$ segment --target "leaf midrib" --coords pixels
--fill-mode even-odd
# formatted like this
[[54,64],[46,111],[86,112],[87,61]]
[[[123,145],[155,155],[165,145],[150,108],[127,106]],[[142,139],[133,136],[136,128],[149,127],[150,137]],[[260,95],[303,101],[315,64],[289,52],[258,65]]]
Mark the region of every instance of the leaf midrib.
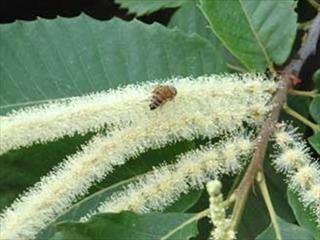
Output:
[[170,238],[168,237],[170,237],[177,232],[182,229],[186,226],[190,224],[194,221],[198,220],[199,218],[198,214],[194,216],[193,216],[189,219],[185,221],[179,225],[177,226],[166,234],[166,235],[161,238],[160,240],[165,240]]
[[253,26],[250,21],[250,19],[244,5],[243,0],[238,0],[241,7],[241,9],[243,12],[250,28],[255,38],[256,38],[257,42],[261,49],[266,61],[268,66],[271,71],[275,71],[273,67],[272,61],[271,60],[268,55],[266,50],[258,34],[255,30]]
[[74,209],[75,209],[82,205],[82,203],[86,202],[90,199],[92,199],[96,197],[94,196],[98,196],[103,192],[109,191],[122,185],[124,185],[133,181],[144,175],[145,174],[141,174],[121,181],[108,187],[96,192],[88,197],[83,199],[70,207],[49,222],[46,225],[38,234],[43,231],[44,231],[51,225],[61,218],[63,216]]

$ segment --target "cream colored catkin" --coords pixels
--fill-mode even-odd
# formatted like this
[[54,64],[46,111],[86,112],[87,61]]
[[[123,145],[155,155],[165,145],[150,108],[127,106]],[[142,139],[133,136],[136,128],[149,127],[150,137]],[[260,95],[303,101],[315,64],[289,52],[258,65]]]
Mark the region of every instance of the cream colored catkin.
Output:
[[[122,91],[115,97],[117,104],[113,106],[115,117],[113,122],[104,115],[102,122],[115,124],[115,128],[106,135],[99,135],[94,137],[75,154],[67,157],[61,164],[27,191],[0,215],[0,239],[33,239],[37,233],[72,204],[75,200],[87,193],[88,188],[96,182],[100,181],[117,166],[124,164],[128,159],[133,158],[150,149],[160,148],[168,144],[185,139],[190,140],[200,137],[207,137],[212,138],[228,132],[236,131],[243,126],[244,122],[255,126],[260,124],[269,110],[268,104],[274,84],[266,81],[263,75],[235,75],[237,80],[241,82],[237,88],[231,87],[234,81],[226,79],[226,85],[225,90],[221,90],[221,84],[227,76],[209,77],[198,78],[203,91],[195,91],[197,84],[194,79],[174,79],[169,82],[176,85],[179,93],[173,101],[154,111],[148,110],[148,103],[146,95],[137,97],[138,101],[144,101],[141,105],[143,114],[132,114],[134,108],[125,104],[120,100]],[[22,146],[18,135],[10,135],[14,128],[7,122],[4,127],[1,121],[2,128],[10,133],[4,142],[9,143],[11,139],[16,146]],[[36,119],[35,111],[33,108],[27,111],[18,112],[5,118],[20,121],[22,116],[30,114]],[[117,111],[125,113],[122,108],[126,109],[128,115],[122,124],[116,124],[120,117]],[[55,114],[51,121],[54,122],[58,119],[66,126],[70,123],[64,118],[58,118]],[[45,120],[43,128],[32,130],[27,134],[36,135],[36,131],[47,131]],[[86,122],[86,114],[82,113],[78,122]],[[86,112],[90,107],[85,106],[86,100],[80,106]],[[137,93],[148,85],[132,87],[137,89]],[[51,108],[50,104],[44,108],[50,116]],[[60,116],[60,105],[58,104],[56,113]],[[53,133],[52,137],[63,136],[57,133]],[[13,148],[11,147],[3,147],[7,150]],[[219,92],[215,85],[219,84]],[[74,134],[74,130],[70,130],[70,134]],[[42,142],[53,140],[48,138]],[[27,118],[26,125],[30,124]],[[77,109],[77,103],[73,109]],[[96,120],[100,120],[98,114]]]
[[275,148],[277,153],[273,157],[273,163],[276,169],[277,170],[285,174],[290,188],[298,194],[300,200],[306,208],[310,208],[319,227],[320,227],[320,164],[312,158],[308,146],[302,138],[297,132],[297,130],[283,123],[278,125],[278,127],[275,133]]
[[[143,120],[139,124],[120,130],[114,131],[107,136],[96,136],[79,152],[69,157],[57,168],[28,191],[0,216],[0,237],[8,239],[24,238],[28,239],[32,238],[54,218],[72,204],[74,200],[86,193],[88,188],[96,181],[100,181],[118,165],[124,164],[130,158],[135,157],[149,149],[159,148],[169,143],[185,139],[191,140],[200,136],[209,137],[214,137],[226,132],[235,130],[241,127],[243,121],[257,125],[263,118],[262,114],[258,120],[256,113],[256,105],[265,106],[265,114],[268,110],[267,104],[268,97],[260,97],[247,99],[243,103],[236,100],[216,99],[208,104],[203,100],[190,104],[184,108],[176,109],[174,104],[168,105],[166,115],[159,111],[155,113],[154,117]],[[190,110],[190,105],[195,109]]]
[[255,97],[266,92],[272,93],[275,89],[275,83],[267,79],[265,75],[259,74],[227,74],[222,75],[203,76],[196,78],[187,77],[183,78],[179,77],[170,79],[161,83],[159,82],[149,82],[139,85],[131,85],[115,90],[110,90],[105,92],[95,93],[84,96],[53,101],[43,105],[25,108],[11,113],[5,116],[0,116],[0,131],[1,135],[0,148],[0,155],[12,149],[29,146],[35,143],[45,143],[66,136],[72,136],[77,133],[84,134],[90,131],[102,130],[107,124],[111,128],[124,128],[145,118],[151,118],[155,115],[149,108],[150,95],[153,88],[159,84],[167,84],[175,86],[178,90],[178,94],[174,103],[177,109],[192,104],[193,100],[197,101],[203,99],[209,100],[220,97],[229,98],[239,98],[251,96]]
[[139,180],[131,184],[123,190],[115,193],[98,207],[97,211],[92,212],[82,219],[83,221],[88,220],[93,214],[104,212],[110,212],[133,211],[139,213],[146,213],[152,211],[161,211],[179,198],[183,193],[187,193],[192,189],[202,189],[204,184],[211,179],[215,178],[223,174],[232,174],[238,172],[243,166],[254,147],[254,141],[247,135],[238,133],[231,136],[227,139],[213,145],[190,151],[180,156],[175,164],[167,165],[156,168],[149,174],[140,178]]
[[236,239],[236,233],[232,227],[232,223],[231,218],[227,216],[226,211],[226,205],[221,192],[222,185],[220,181],[216,179],[207,183],[207,189],[209,196],[209,217],[211,221],[214,226],[213,230],[211,232],[211,238],[209,239],[216,240],[232,240]]

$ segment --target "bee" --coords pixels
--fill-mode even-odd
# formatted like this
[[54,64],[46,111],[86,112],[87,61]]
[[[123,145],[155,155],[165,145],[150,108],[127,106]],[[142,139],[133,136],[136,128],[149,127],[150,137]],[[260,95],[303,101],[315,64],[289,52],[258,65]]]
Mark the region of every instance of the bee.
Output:
[[167,85],[158,85],[153,89],[152,94],[151,102],[149,106],[151,111],[152,110],[153,110],[164,104],[166,102],[173,99],[177,94],[177,90],[175,87]]

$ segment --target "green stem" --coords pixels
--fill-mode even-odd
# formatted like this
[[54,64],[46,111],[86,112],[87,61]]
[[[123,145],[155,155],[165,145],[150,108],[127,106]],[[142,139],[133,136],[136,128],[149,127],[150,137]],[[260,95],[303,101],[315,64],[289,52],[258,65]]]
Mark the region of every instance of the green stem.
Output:
[[309,28],[311,24],[313,19],[305,22],[302,22],[298,23],[298,29],[301,30],[305,31]]
[[289,91],[289,94],[294,95],[302,96],[311,97],[315,97],[317,94],[317,90],[307,91],[293,90],[293,89]]
[[233,194],[231,194],[230,197],[229,197],[223,202],[222,206],[226,208],[228,208],[233,204],[234,204],[236,200],[236,196]]
[[283,108],[286,113],[297,119],[303,123],[307,126],[311,128],[314,132],[320,131],[320,126],[316,124],[313,123],[297,112],[292,109],[286,104],[284,104]]
[[280,112],[284,104],[287,100],[288,91],[292,88],[292,76],[297,76],[301,71],[302,67],[309,56],[316,51],[317,43],[320,36],[320,30],[319,26],[320,22],[320,12],[319,12],[310,26],[306,40],[302,43],[301,47],[296,54],[297,57],[292,58],[283,71],[282,78],[278,81],[279,87],[271,103],[272,109],[268,117],[260,129],[256,141],[256,147],[249,165],[240,183],[234,191],[234,195],[236,200],[232,215],[232,226],[235,230],[240,221],[243,210],[251,188],[256,178],[258,172],[263,169],[263,163],[266,153],[270,135],[271,135],[279,118]]
[[242,171],[239,173],[238,174],[233,182],[231,187],[228,193],[227,198],[228,199],[230,198],[234,191],[236,187],[237,187],[243,176],[243,172]]
[[[241,219],[242,214],[244,210],[245,205],[248,197],[248,193],[244,193],[246,194],[236,196],[236,199],[232,214],[232,221],[231,225],[232,229],[236,230],[237,229]],[[235,195],[230,195],[233,196]]]
[[239,66],[228,63],[227,62],[227,67],[238,72],[244,73],[248,71],[247,70]]
[[310,4],[311,5],[316,9],[319,11],[320,11],[320,3],[315,0],[308,0],[308,1]]
[[195,221],[197,221],[202,218],[208,216],[210,209],[208,208],[198,213],[193,217],[184,222],[180,225],[177,227],[173,229],[167,234],[160,239],[163,240],[168,239],[178,231],[191,223]]
[[273,227],[275,231],[276,239],[278,240],[282,240],[280,229],[277,220],[277,216],[274,209],[271,199],[264,176],[262,172],[258,172],[257,177],[257,181],[266,205],[270,216]]

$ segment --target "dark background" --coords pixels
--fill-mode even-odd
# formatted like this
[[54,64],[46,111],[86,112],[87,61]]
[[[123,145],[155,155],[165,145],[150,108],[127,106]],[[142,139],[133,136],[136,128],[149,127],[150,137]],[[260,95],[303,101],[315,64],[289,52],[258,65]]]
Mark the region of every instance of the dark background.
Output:
[[[128,14],[126,10],[120,8],[118,4],[114,3],[114,0],[0,0],[0,24],[13,22],[16,20],[27,20],[31,21],[39,17],[50,19],[53,19],[58,16],[69,17],[75,17],[83,13],[84,13],[96,19],[103,20],[108,20],[114,17],[118,17],[128,21],[134,18],[134,14]],[[138,18],[140,20],[146,23],[158,22],[162,24],[166,25],[176,10],[177,9],[166,9]],[[315,16],[316,12],[306,0],[299,0],[297,11],[299,15],[299,22],[307,21],[311,19]],[[307,68],[303,69],[302,78],[309,78],[311,73],[315,68],[320,66],[320,56],[318,51],[317,55],[310,59],[306,64]],[[304,90],[313,87],[304,80],[305,86],[301,86]],[[299,46],[298,41],[295,46]],[[162,1],[160,0],[150,0],[153,1]]]
[[[12,22],[18,19],[25,20],[34,20],[39,17],[50,19],[57,17],[55,16],[74,17],[82,13],[84,13],[94,18],[101,20],[108,20],[115,16],[127,20],[134,18],[134,15],[128,15],[126,10],[120,9],[119,5],[115,4],[113,0],[0,0],[0,23],[5,23]],[[176,10],[172,9],[167,10],[160,10],[160,11],[140,19],[147,23],[151,23],[155,21],[165,24],[168,22],[172,14]]]

